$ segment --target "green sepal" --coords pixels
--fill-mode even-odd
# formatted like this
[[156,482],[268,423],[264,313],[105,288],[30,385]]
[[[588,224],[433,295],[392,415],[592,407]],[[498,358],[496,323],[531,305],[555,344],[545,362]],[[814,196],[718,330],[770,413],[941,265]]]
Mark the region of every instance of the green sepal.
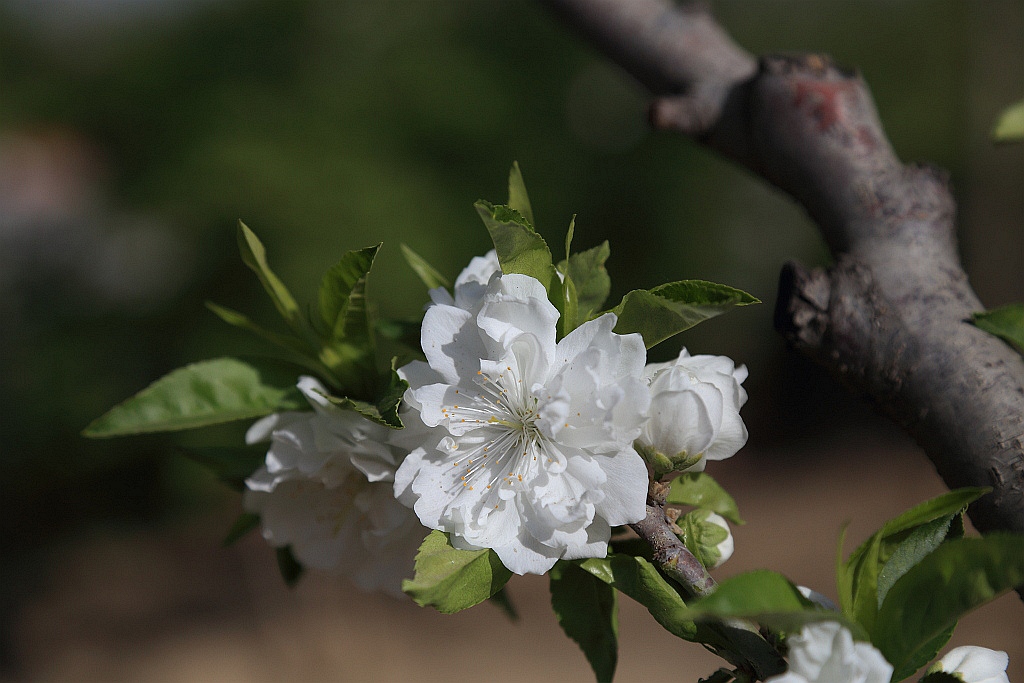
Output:
[[743,291],[727,286],[699,280],[685,280],[661,285],[650,290],[633,290],[625,295],[619,305],[612,309],[618,316],[618,322],[614,330],[618,334],[639,333],[643,337],[646,347],[650,348],[661,342],[706,320],[721,314],[735,307],[761,303],[758,299]]
[[993,139],[998,142],[1007,142],[1020,141],[1024,140],[1024,99],[1005,109],[1001,114],[992,132]]
[[440,287],[451,289],[451,283],[441,273],[404,243],[399,245],[403,256],[407,263],[428,289],[434,289]]
[[721,552],[716,547],[730,536],[729,530],[707,520],[712,511],[705,509],[698,509],[688,513],[677,520],[676,525],[682,533],[681,538],[688,549],[708,570],[716,566],[721,557]]
[[249,512],[243,512],[238,516],[225,536],[222,542],[222,547],[229,547],[245,536],[260,525],[260,516]]
[[947,541],[913,567],[892,586],[878,612],[878,617],[871,634],[873,643],[896,669],[892,681],[898,681],[911,675],[934,655],[941,645],[935,645],[961,616],[1017,586],[1024,585],[1024,535],[996,532],[981,538],[963,538]]
[[579,645],[591,666],[598,682],[611,682],[617,664],[618,642],[617,598],[615,589],[590,573],[569,562],[559,560],[550,571],[550,586],[552,607],[559,623],[567,635]]
[[972,321],[977,327],[1006,341],[1020,353],[1024,354],[1024,304],[1014,303],[986,311],[972,314]]
[[92,439],[155,432],[176,431],[260,417],[276,411],[301,409],[307,405],[294,386],[294,377],[285,379],[278,373],[235,358],[219,358],[191,364],[173,371],[154,382],[134,396],[117,405],[85,428],[83,435]]
[[305,569],[294,556],[290,546],[276,548],[275,554],[279,571],[285,583],[288,587],[293,587],[296,585],[303,574]]
[[736,502],[711,476],[703,472],[684,472],[672,481],[670,489],[666,497],[666,504],[685,505],[706,509],[716,513],[735,524],[741,525],[745,523],[740,516]]
[[450,614],[469,608],[491,597],[507,583],[512,574],[501,562],[493,550],[461,550],[453,547],[447,535],[434,529],[426,538],[420,548],[415,560],[415,574],[413,579],[403,581],[402,590],[421,606],[432,606],[440,612]]
[[919,683],[964,683],[964,678],[942,671],[931,671],[921,678]]

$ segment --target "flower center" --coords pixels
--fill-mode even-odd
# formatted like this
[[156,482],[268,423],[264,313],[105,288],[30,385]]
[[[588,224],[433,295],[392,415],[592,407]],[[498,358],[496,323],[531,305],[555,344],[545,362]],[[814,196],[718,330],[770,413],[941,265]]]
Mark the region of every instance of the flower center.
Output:
[[[540,464],[553,461],[547,454],[548,441],[538,426],[539,399],[527,389],[523,380],[510,365],[494,375],[478,370],[475,391],[468,395],[458,388],[456,394],[466,396],[465,403],[442,408],[442,414],[448,418],[451,437],[447,442],[446,450],[452,458],[453,477],[449,491],[454,497],[463,491],[513,489]],[[488,499],[489,506],[499,508],[501,501]]]

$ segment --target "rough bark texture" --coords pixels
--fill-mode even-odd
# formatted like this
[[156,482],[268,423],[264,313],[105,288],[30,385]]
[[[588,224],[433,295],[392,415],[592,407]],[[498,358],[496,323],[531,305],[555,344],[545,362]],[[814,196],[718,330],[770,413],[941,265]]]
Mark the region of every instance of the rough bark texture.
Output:
[[995,491],[970,507],[971,520],[980,531],[1003,529],[1024,533],[1024,360],[1009,346],[969,324],[970,313],[983,309],[961,266],[955,235],[955,206],[943,171],[900,163],[885,135],[869,92],[859,75],[836,67],[820,55],[753,57],[735,45],[701,5],[674,6],[665,0],[543,0],[561,16],[652,91],[651,120],[655,127],[682,132],[760,175],[798,200],[818,225],[835,259],[830,269],[810,271],[792,262],[782,272],[775,326],[793,346],[832,371],[852,390],[866,395],[910,433],[924,449],[949,487],[991,486]]

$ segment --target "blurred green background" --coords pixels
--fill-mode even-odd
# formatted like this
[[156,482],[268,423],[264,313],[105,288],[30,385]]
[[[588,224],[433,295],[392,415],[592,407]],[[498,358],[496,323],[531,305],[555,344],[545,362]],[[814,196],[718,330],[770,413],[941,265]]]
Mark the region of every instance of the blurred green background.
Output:
[[[644,92],[534,2],[449,0],[378,2],[99,0],[0,1],[0,545],[0,656],[21,597],[45,576],[52,546],[98,524],[156,525],[229,496],[173,452],[171,439],[154,437],[88,443],[78,433],[90,420],[172,368],[202,358],[262,349],[203,308],[208,299],[274,322],[257,282],[237,258],[233,226],[240,217],[265,240],[272,264],[301,300],[308,300],[323,271],[346,250],[384,241],[371,283],[371,296],[383,314],[410,317],[422,309],[426,293],[402,260],[397,246],[403,241],[451,276],[489,244],[471,204],[479,197],[504,202],[508,166],[520,161],[542,233],[556,246],[575,213],[577,249],[611,240],[613,296],[670,280],[699,277],[746,289],[766,302],[715,320],[681,338],[692,351],[727,354],[751,367],[746,417],[754,448],[835,439],[852,430],[888,428],[804,361],[788,354],[770,326],[777,274],[787,258],[823,265],[828,257],[811,223],[791,200],[683,138],[646,129]],[[1024,298],[1024,155],[1020,146],[995,147],[986,138],[999,110],[1024,96],[1024,1],[712,2],[718,16],[740,44],[754,52],[819,50],[860,69],[873,90],[883,122],[901,159],[934,163],[949,170],[959,205],[964,258],[976,289],[989,307]],[[658,350],[660,358],[677,354],[679,341]]]

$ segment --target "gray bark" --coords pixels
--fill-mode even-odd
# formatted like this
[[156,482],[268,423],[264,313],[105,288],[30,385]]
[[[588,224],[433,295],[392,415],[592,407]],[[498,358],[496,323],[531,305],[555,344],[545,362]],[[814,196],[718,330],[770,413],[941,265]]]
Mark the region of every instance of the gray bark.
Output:
[[829,269],[811,271],[790,262],[781,275],[775,325],[792,346],[829,369],[849,388],[865,395],[917,439],[949,487],[988,486],[994,490],[969,508],[970,518],[979,531],[1010,530],[1024,534],[1024,359],[1007,345],[970,324],[970,314],[983,309],[961,266],[956,240],[955,205],[942,170],[900,163],[885,135],[870,93],[859,75],[835,67],[827,57],[817,55],[753,57],[737,46],[701,5],[675,6],[664,0],[543,0],[553,10],[652,91],[651,121],[655,127],[682,132],[763,177],[798,200],[817,224],[835,260]]

